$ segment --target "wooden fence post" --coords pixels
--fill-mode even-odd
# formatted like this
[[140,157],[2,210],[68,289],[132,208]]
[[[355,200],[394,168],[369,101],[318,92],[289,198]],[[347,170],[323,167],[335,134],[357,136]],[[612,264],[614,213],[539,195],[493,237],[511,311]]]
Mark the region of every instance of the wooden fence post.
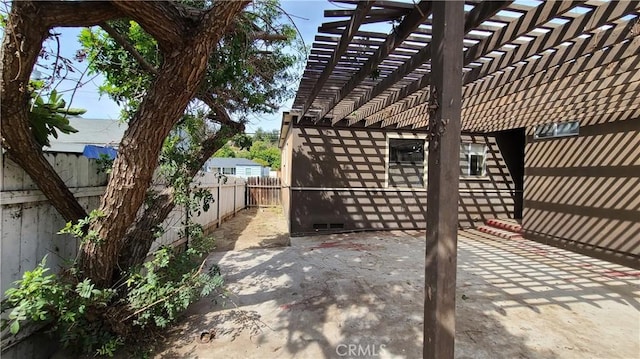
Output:
[[221,196],[221,189],[220,191],[221,186],[220,179],[218,179],[217,194],[216,203],[217,201],[217,211],[216,215],[217,219],[217,223],[216,227],[220,227],[221,223],[221,217],[220,212],[221,206],[220,208]]

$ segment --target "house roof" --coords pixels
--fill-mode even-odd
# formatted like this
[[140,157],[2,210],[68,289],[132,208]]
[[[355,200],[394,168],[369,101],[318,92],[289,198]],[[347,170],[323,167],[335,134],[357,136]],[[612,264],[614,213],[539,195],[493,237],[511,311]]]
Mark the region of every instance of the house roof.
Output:
[[[464,6],[464,29],[462,130],[488,132],[510,127],[534,126],[551,117],[556,121],[580,120],[588,123],[615,109],[616,114],[638,112],[636,99],[640,97],[640,75],[637,49],[640,44],[639,1],[497,1],[466,0]],[[361,2],[352,0],[339,0],[340,10],[325,10],[325,16],[332,21],[320,25],[290,114],[283,115],[283,125],[349,127],[353,128],[424,129],[428,126],[431,78],[433,1],[417,1],[413,4],[390,1]]]
[[50,138],[51,147],[45,147],[43,151],[54,152],[61,152],[82,153],[86,145],[92,145],[117,147],[121,140],[127,127],[127,123],[122,123],[118,120],[96,119],[86,119],[76,116],[69,116],[70,125],[75,128],[79,132],[68,134],[58,133],[58,138]]
[[218,167],[229,168],[239,166],[256,166],[261,167],[263,166],[251,160],[244,158],[230,158],[214,157],[209,160],[209,165],[213,167]]

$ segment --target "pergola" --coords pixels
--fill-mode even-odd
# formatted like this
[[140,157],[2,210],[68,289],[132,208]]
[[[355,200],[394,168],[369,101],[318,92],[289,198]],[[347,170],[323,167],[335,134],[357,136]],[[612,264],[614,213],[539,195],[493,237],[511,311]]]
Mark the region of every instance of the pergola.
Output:
[[560,119],[578,118],[586,123],[606,115],[616,119],[637,118],[640,113],[640,42],[640,1],[488,1],[416,2],[336,0],[345,9],[325,11],[325,16],[333,19],[319,27],[291,113],[283,120],[302,126],[324,126],[372,129],[423,129],[429,132],[427,242],[425,290],[424,358],[454,357],[457,207],[458,175],[459,131],[487,132],[511,128],[537,125],[545,116]]

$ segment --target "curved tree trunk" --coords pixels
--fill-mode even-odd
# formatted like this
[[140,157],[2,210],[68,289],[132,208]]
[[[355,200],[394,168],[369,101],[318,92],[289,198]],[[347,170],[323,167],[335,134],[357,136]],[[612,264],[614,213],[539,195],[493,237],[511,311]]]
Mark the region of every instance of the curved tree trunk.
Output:
[[194,97],[205,72],[211,53],[233,19],[246,6],[247,2],[241,1],[217,2],[213,9],[204,16],[192,36],[185,38],[180,47],[176,47],[173,52],[164,56],[164,61],[152,86],[130,123],[119,148],[119,154],[114,163],[106,192],[102,198],[99,210],[104,215],[93,222],[90,229],[98,234],[99,240],[85,243],[81,246],[80,267],[84,275],[89,278],[100,287],[107,287],[111,285],[128,228],[135,221],[138,210],[142,204],[156,166],[163,141],[183,113],[190,100]]
[[33,180],[52,204],[67,221],[75,221],[86,216],[86,212],[67,187],[63,181],[43,155],[41,148],[36,142],[29,127],[28,113],[29,97],[28,88],[29,78],[49,29],[48,25],[42,21],[39,9],[33,2],[13,2],[12,8],[7,25],[4,30],[0,68],[2,75],[0,116],[2,120],[1,126],[2,146],[6,150],[6,154],[23,169]]

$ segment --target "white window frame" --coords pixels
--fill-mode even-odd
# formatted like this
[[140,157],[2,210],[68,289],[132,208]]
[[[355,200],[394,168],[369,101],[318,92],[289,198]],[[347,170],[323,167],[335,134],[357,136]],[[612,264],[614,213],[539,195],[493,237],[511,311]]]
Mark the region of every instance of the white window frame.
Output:
[[[459,165],[462,170],[462,164],[463,156],[466,156],[466,160],[467,164],[466,171],[462,171],[460,178],[463,179],[481,179],[488,178],[487,163],[487,152],[488,147],[485,143],[463,142],[460,145],[460,154]],[[471,155],[475,155],[481,154],[483,159],[482,168],[482,173],[479,175],[471,175]],[[482,151],[475,151],[471,149],[474,145],[478,146],[482,146]]]
[[[385,188],[413,189],[423,188],[426,189],[427,185],[427,174],[428,152],[428,144],[427,134],[413,134],[391,133],[386,133],[385,160]],[[424,144],[423,149],[424,149],[423,172],[423,181],[424,187],[406,187],[390,186],[389,181],[390,150],[390,139],[424,140]]]

